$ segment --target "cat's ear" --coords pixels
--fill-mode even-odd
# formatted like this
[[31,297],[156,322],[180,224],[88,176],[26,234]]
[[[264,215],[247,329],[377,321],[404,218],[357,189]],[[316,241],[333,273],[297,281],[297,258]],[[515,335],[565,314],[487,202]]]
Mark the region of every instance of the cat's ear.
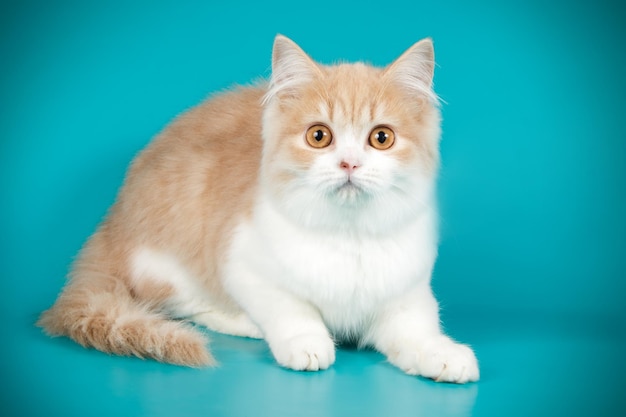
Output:
[[269,89],[264,98],[264,102],[269,102],[274,96],[295,96],[300,86],[312,80],[319,74],[320,70],[316,63],[294,42],[285,36],[277,35],[274,42],[272,57],[272,72]]
[[424,96],[434,103],[438,103],[438,98],[432,89],[434,70],[434,50],[431,38],[425,38],[412,46],[384,70],[384,76],[393,82],[419,95]]

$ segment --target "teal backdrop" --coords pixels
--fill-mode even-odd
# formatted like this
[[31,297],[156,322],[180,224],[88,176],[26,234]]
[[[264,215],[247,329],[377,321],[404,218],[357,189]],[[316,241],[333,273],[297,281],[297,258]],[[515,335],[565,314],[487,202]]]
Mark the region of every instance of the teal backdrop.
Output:
[[[0,311],[4,326],[0,350],[0,416],[245,416],[474,416],[625,415],[626,285],[626,17],[622,2],[600,1],[335,1],[106,1],[23,1],[0,4]],[[194,370],[128,358],[111,357],[64,340],[46,338],[34,324],[38,314],[54,302],[72,259],[112,204],[128,163],[170,119],[215,92],[269,75],[272,40],[278,32],[291,37],[320,63],[357,60],[384,66],[422,37],[434,38],[437,62],[435,87],[443,102],[442,166],[440,176],[441,246],[432,284],[441,303],[444,324],[453,336],[474,346],[481,364],[482,381],[464,386],[444,385],[401,374],[377,353],[340,348],[336,365],[326,372],[302,374],[277,368],[264,342],[211,334],[213,350],[221,363],[220,368]]]

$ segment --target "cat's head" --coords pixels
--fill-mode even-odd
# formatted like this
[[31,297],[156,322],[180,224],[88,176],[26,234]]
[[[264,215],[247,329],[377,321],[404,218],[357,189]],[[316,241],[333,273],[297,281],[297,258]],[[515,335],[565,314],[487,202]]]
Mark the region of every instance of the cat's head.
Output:
[[274,42],[271,79],[264,101],[263,132],[264,144],[261,177],[263,186],[273,203],[288,216],[296,221],[312,227],[340,227],[353,225],[373,230],[396,226],[433,204],[433,186],[438,164],[438,148],[440,119],[436,96],[432,90],[434,59],[432,42],[428,39],[418,42],[386,68],[378,68],[361,63],[324,66],[316,63],[292,41],[279,35]]

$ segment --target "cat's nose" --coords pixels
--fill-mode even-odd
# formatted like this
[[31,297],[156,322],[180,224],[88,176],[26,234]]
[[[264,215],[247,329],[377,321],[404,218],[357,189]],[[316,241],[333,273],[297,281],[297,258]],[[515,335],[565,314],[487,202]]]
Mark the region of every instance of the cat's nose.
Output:
[[353,173],[360,166],[357,162],[343,160],[340,164],[340,168],[348,173],[349,175]]

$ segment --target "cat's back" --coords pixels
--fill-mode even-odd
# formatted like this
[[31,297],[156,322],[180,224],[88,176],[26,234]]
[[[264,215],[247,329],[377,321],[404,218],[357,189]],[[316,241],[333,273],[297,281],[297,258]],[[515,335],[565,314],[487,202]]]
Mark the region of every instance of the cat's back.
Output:
[[[190,158],[194,160],[201,159],[216,164],[239,159],[242,163],[252,156],[256,161],[261,149],[261,123],[262,109],[261,102],[266,89],[262,87],[239,87],[230,91],[211,96],[203,102],[180,115],[155,138],[133,165],[141,167],[142,162],[147,159],[151,163],[184,162],[175,158]],[[183,163],[187,167],[192,167],[187,163]]]
[[260,163],[262,144],[261,132],[262,98],[266,90],[263,86],[255,87],[241,87],[213,96],[179,116],[156,137],[137,157],[132,163],[117,202],[112,211],[109,224],[115,235],[145,242],[161,242],[167,239],[168,245],[193,256],[191,249],[206,246],[206,239],[212,240],[214,250],[220,235],[226,233],[238,216],[243,215],[252,208]]

